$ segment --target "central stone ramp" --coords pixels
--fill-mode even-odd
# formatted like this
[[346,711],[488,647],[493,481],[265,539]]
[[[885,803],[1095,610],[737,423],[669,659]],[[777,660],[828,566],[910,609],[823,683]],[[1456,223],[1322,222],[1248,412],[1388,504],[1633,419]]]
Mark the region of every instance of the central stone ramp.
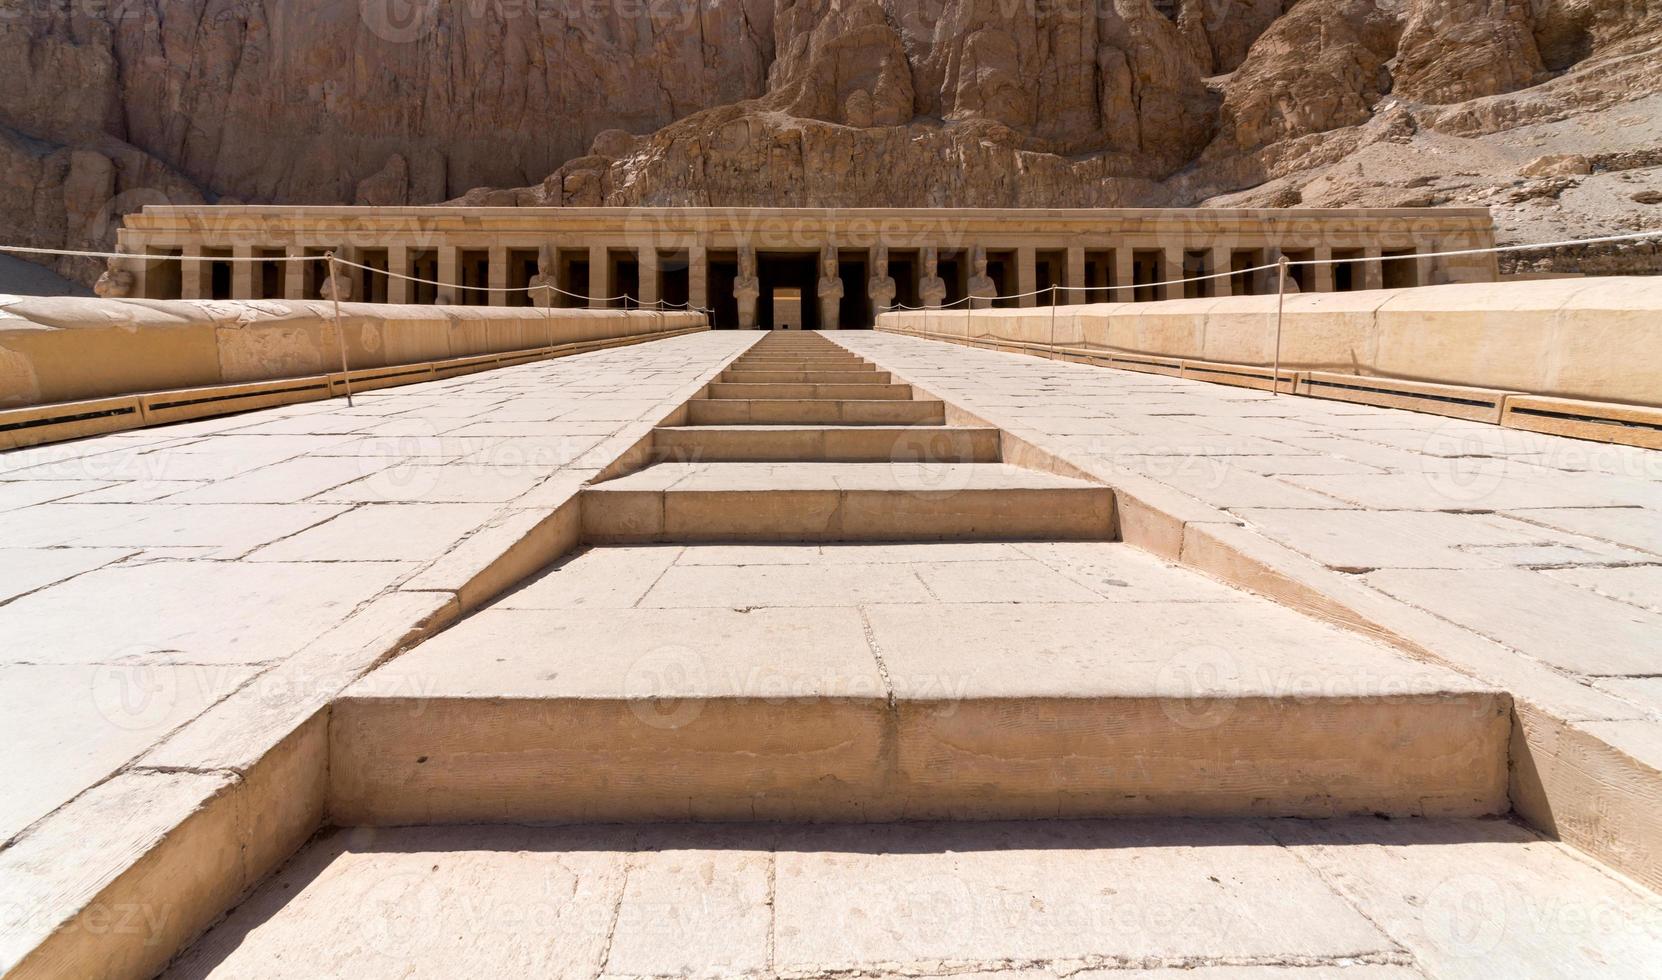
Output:
[[1023,539],[1110,539],[1116,533],[1112,492],[1102,485],[1003,464],[998,430],[944,425],[946,407],[815,334],[772,334],[739,357],[688,406],[687,425],[661,427],[654,432],[653,466],[587,488],[583,500],[584,537],[593,543],[998,540]]
[[772,819],[817,821],[1130,815],[1284,816],[1497,814],[1507,811],[1508,700],[1503,694],[1116,543],[1083,543],[600,547],[577,556],[365,678],[333,706],[330,737],[331,819],[340,824]]

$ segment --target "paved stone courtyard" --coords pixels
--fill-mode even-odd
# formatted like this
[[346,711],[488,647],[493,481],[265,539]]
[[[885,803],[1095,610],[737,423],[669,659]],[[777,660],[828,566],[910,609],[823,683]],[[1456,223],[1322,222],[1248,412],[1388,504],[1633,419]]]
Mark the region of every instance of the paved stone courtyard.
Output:
[[836,334],[836,341],[958,405],[1115,483],[1114,474],[1134,474],[1205,503],[1257,534],[1461,628],[1466,642],[1439,650],[1476,675],[1574,720],[1654,768],[1662,769],[1662,454],[1402,411],[1292,396],[985,351],[882,333]]
[[[555,801],[615,800],[657,784],[667,813],[732,818],[721,797],[662,780],[666,744],[690,751],[685,771],[723,774],[719,759],[766,778],[818,788],[796,820],[832,820],[859,781],[858,752],[923,759],[899,784],[926,791],[899,816],[997,816],[988,801],[1059,813],[1171,811],[1108,806],[1080,778],[1112,769],[1127,733],[1154,730],[1188,748],[1152,758],[1157,779],[1189,778],[1235,813],[1369,812],[1335,791],[1350,774],[1400,787],[1378,818],[986,822],[808,826],[358,827],[326,830],[269,880],[250,872],[300,844],[258,829],[224,870],[212,853],[196,865],[210,904],[254,893],[172,967],[172,976],[555,974],[593,977],[1120,976],[1285,977],[1648,976],[1662,952],[1662,901],[1580,851],[1494,814],[1506,811],[1506,700],[1528,698],[1654,767],[1661,761],[1662,455],[1372,408],[1059,363],[861,331],[831,338],[917,389],[913,424],[941,425],[940,395],[985,426],[935,429],[975,461],[877,460],[868,439],[843,441],[854,462],[829,462],[831,427],[795,422],[734,432],[730,409],[767,407],[753,389],[794,354],[747,354],[749,383],[722,372],[758,335],[709,333],[318,403],[0,454],[0,777],[0,964],[15,964],[52,930],[52,916],[112,881],[329,704],[328,771],[290,779],[363,824],[514,818]],[[776,492],[886,493],[925,503],[908,520],[940,520],[955,492],[1051,492],[1083,481],[1033,470],[1025,449],[976,443],[991,426],[1135,498],[1153,492],[1185,523],[1288,547],[1386,603],[1406,603],[1448,627],[1436,651],[1456,672],[1321,622],[1124,542],[1097,539],[838,544],[697,544],[642,531],[658,543],[594,548],[567,557],[495,600],[480,576],[642,440],[782,461],[701,463],[672,456],[587,494],[737,494],[707,513],[773,535],[799,517],[758,495]],[[812,752],[790,743],[788,719],[802,699],[826,703]],[[1240,710],[1254,741],[1224,744],[1207,699],[1221,694]],[[665,648],[698,653],[697,665],[656,663],[643,703],[636,667]],[[686,708],[706,712],[698,724],[644,724],[638,712]],[[904,722],[912,702],[956,704],[956,718]],[[589,723],[622,694],[631,731]],[[377,700],[408,728],[355,727]],[[728,391],[655,428],[710,382]],[[1271,778],[1266,748],[1285,745],[1294,767]],[[1173,650],[1218,651],[1224,656],[1174,664]],[[1397,747],[1357,766],[1372,737]],[[1051,794],[1022,797],[1012,771]],[[384,664],[400,637],[422,645]]]
[[0,780],[0,841],[13,842],[31,826],[114,774],[152,769],[236,770],[254,727],[291,725],[368,667],[379,632],[395,637],[454,602],[453,590],[687,397],[727,358],[755,340],[754,334],[708,333],[425,384],[359,394],[354,408],[337,399],[0,454]]

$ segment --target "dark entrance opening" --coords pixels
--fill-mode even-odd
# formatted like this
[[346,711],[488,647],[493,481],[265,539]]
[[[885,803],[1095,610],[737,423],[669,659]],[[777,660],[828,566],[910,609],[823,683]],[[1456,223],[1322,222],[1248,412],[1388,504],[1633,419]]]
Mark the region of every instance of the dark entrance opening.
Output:
[[1263,251],[1254,249],[1246,250],[1234,250],[1231,254],[1231,290],[1233,295],[1254,295],[1265,291],[1266,271],[1273,274],[1274,270],[1261,270],[1257,272],[1245,271],[1263,265]]
[[818,254],[761,253],[758,257],[758,275],[760,282],[761,295],[758,301],[758,324],[764,329],[773,329],[773,290],[783,288],[794,288],[800,290],[802,311],[802,329],[807,330],[819,329],[819,304],[817,296]]
[[1164,280],[1164,253],[1156,250],[1139,250],[1133,252],[1134,301],[1141,302],[1160,300],[1159,290],[1165,287],[1156,285]]
[[580,308],[589,306],[588,296],[590,289],[590,266],[587,249],[560,251],[558,259],[558,280],[562,292],[556,294],[555,303],[558,308]]
[[1084,302],[1091,303],[1106,303],[1116,298],[1112,292],[1115,257],[1115,253],[1110,250],[1092,250],[1085,253],[1085,282],[1086,288]]
[[[1298,292],[1305,293],[1313,291],[1314,275],[1314,266],[1304,265],[1291,265],[1288,270],[1289,279],[1298,286]],[[1289,263],[1309,262],[1315,253],[1311,250],[1284,249],[1282,253]]]
[[993,302],[993,307],[1012,308],[1019,305],[1020,300],[1012,295],[1016,292],[1015,277],[1017,266],[1016,254],[1012,249],[1002,251],[988,251],[988,275],[994,282],[998,296]]
[[412,303],[422,305],[434,305],[437,301],[437,286],[433,284],[438,278],[438,254],[436,250],[412,251],[409,256],[410,268],[406,270],[407,274],[424,281],[412,281],[407,284],[409,298]]
[[1364,288],[1364,279],[1362,265],[1363,251],[1355,249],[1334,249],[1331,254],[1334,261],[1332,267],[1333,289],[1340,292],[1360,290]]
[[658,294],[664,302],[666,309],[674,310],[684,309],[688,303],[690,294],[689,258],[687,252],[666,252],[659,255],[659,273]]
[[839,274],[844,286],[843,297],[839,309],[839,326],[843,329],[871,328],[874,320],[869,296],[867,292],[868,269],[866,253],[862,250],[840,252],[839,257]]
[[[146,299],[180,299],[182,295],[182,262],[169,259],[150,261],[146,266],[144,287]],[[182,256],[182,249],[170,250],[147,250],[146,254],[152,254],[160,256]]]
[[1069,297],[1065,289],[1067,276],[1067,260],[1066,251],[1037,251],[1035,258],[1036,283],[1035,288],[1042,291],[1034,298],[1034,305],[1061,305],[1069,302]]
[[738,325],[738,306],[733,291],[738,274],[738,263],[735,253],[709,253],[707,304],[712,307],[711,324],[716,329],[736,329]]
[[633,309],[639,307],[640,287],[640,270],[639,263],[633,252],[609,252],[609,260],[612,266],[611,285],[609,296],[622,298],[609,301],[606,305],[610,307],[620,306],[626,309]]
[[949,307],[965,298],[967,294],[970,267],[969,256],[963,251],[944,251],[938,252],[938,273],[944,281],[946,288],[943,305]]
[[890,250],[888,271],[896,286],[896,291],[893,302],[897,307],[901,306],[915,308],[921,304],[918,292],[918,278],[920,274],[920,260],[916,250]]
[[462,250],[459,256],[458,269],[461,288],[457,299],[461,305],[480,306],[490,305],[489,294],[486,290],[489,284],[489,250]]
[[[230,250],[218,249],[203,249],[202,253],[207,267],[203,284],[205,298],[216,300],[229,300],[232,296],[232,277],[231,262],[222,260],[231,258]],[[219,258],[222,261],[207,261]]]
[[534,297],[528,289],[531,279],[537,275],[538,267],[538,252],[534,249],[510,249],[507,254],[508,272],[506,285],[513,291],[506,294],[506,305],[516,307],[525,307],[534,305],[541,297]]
[[1413,258],[1416,250],[1411,249],[1386,251],[1384,257],[1387,261],[1382,262],[1382,281],[1385,288],[1394,289],[1418,286],[1418,262]]
[[379,303],[386,303],[389,280],[386,274],[389,267],[389,254],[387,249],[363,249],[359,255],[358,262],[369,269],[346,268],[349,273],[357,273],[359,280],[358,287],[354,292],[353,298],[362,302]]
[[[255,280],[256,299],[285,299],[286,287],[286,274],[289,270],[290,263],[279,261],[264,261],[257,264]],[[262,259],[277,259],[286,256],[286,249],[261,249],[256,252]]]

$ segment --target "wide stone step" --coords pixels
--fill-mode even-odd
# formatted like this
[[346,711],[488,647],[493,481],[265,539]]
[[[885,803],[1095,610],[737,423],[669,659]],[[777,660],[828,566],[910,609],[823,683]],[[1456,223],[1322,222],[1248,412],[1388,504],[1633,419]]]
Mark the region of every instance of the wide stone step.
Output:
[[944,403],[933,400],[743,399],[701,399],[688,401],[689,424],[696,425],[775,424],[809,424],[940,425],[945,423]]
[[818,384],[796,383],[742,383],[717,381],[708,385],[708,398],[757,400],[782,399],[904,400],[912,399],[912,387],[904,384]]
[[332,707],[329,814],[338,825],[669,820],[889,820],[1120,816],[1480,816],[1507,812],[1508,696],[1244,593],[1233,599],[1217,584],[1105,543],[1078,560],[1113,572],[1065,581],[1035,562],[912,559],[883,548],[798,549],[733,556],[730,548],[596,548],[365,677]]
[[717,426],[661,427],[654,431],[654,447],[657,460],[700,462],[827,461],[861,462],[933,462],[991,463],[1000,461],[1000,432],[993,428],[916,426],[781,426],[741,425]]
[[887,372],[851,370],[841,371],[775,370],[747,370],[729,369],[720,376],[719,381],[734,383],[858,384],[886,384],[891,382],[891,375]]
[[583,532],[590,542],[1049,540],[1107,540],[1115,535],[1114,498],[1109,487],[1002,464],[904,462],[886,463],[662,463],[583,490]]

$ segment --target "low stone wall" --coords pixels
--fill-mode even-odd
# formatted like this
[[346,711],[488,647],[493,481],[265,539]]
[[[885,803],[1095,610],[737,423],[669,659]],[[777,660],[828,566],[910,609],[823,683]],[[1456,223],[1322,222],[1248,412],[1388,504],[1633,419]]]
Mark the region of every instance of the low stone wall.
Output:
[[[1404,289],[1286,296],[1280,365],[1287,372],[1315,371],[1529,393],[1553,397],[1651,406],[1662,404],[1662,279],[1637,277],[1446,285]],[[1275,295],[1076,306],[1038,308],[887,313],[879,317],[878,328],[941,335],[948,338],[1107,349],[1157,357],[1267,367],[1275,363]]]
[[[328,374],[342,370],[331,304],[324,301],[183,301],[0,297],[0,410],[121,395]],[[349,365],[355,370],[679,331],[705,325],[703,314],[612,310],[413,306],[343,303],[340,309]]]

